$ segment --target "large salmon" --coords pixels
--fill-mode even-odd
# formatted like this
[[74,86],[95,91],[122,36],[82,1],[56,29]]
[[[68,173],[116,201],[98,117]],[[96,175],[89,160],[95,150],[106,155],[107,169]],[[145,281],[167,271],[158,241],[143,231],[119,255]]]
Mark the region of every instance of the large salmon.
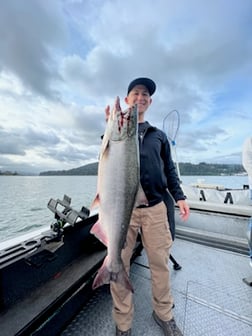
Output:
[[121,259],[121,251],[124,246],[132,212],[136,199],[140,183],[138,137],[138,117],[137,106],[131,107],[122,113],[120,106],[119,98],[117,98],[113,111],[110,113],[102,143],[100,156],[99,160],[98,175],[97,194],[92,206],[98,205],[99,209],[99,218],[97,223],[92,227],[91,232],[107,246],[107,255],[93,282],[93,289],[98,287],[111,281],[119,282],[129,289],[133,291],[131,284]]

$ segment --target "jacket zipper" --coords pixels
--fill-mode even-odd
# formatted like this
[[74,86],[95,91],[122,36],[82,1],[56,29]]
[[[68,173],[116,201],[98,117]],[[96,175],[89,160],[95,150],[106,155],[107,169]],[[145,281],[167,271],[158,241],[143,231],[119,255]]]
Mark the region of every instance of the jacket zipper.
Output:
[[147,128],[146,127],[144,131],[139,133],[139,136],[141,145],[142,145],[144,137],[147,131],[148,127]]

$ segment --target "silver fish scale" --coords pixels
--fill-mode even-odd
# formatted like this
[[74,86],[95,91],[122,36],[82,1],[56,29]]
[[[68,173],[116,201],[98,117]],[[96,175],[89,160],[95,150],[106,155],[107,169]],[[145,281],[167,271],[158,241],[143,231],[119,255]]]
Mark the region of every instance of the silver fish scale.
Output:
[[[126,286],[131,287],[125,270],[122,264],[121,255],[121,251],[124,245],[132,212],[139,187],[140,174],[139,173],[139,155],[137,133],[137,108],[136,106],[129,109],[125,114],[115,109],[108,121],[103,139],[98,171],[98,177],[97,190],[99,197],[95,199],[99,201],[99,223],[92,232],[96,235],[98,239],[103,240],[107,242],[107,257],[104,263],[93,282],[93,289],[107,282],[111,277],[111,272],[117,274],[117,279]],[[128,114],[127,118],[122,117]],[[117,104],[115,108],[119,109]]]
[[[249,264],[248,257],[241,255],[204,246],[176,239],[172,250],[172,254],[182,266],[182,271],[174,271],[170,262],[172,286],[172,291],[175,302],[174,315],[177,323],[185,336],[247,336],[252,335],[252,288],[243,283],[242,278],[252,275],[252,270]],[[61,335],[106,336],[114,336],[115,329],[111,314],[112,302],[108,286],[104,286],[95,292],[94,296]],[[135,311],[132,332],[132,336],[163,336],[162,332],[151,317],[152,310],[151,300],[150,274],[145,253],[137,258],[131,269],[131,277],[134,289]]]

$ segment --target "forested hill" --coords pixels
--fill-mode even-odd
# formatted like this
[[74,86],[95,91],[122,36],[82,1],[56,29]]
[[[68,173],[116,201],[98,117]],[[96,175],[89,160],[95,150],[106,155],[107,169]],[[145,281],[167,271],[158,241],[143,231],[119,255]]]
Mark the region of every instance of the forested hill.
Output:
[[68,175],[97,175],[98,171],[98,162],[93,163],[89,164],[77,168],[69,169],[71,170],[52,171],[41,172],[39,175],[42,176],[48,176],[59,175],[63,176]]
[[[245,172],[241,164],[212,164],[203,162],[198,164],[184,163],[180,163],[179,166],[181,175],[232,175],[241,174]],[[98,162],[93,163],[76,168],[68,170],[55,171],[51,171],[41,172],[39,176],[47,176],[62,175],[60,176],[69,175],[97,175],[98,169]]]

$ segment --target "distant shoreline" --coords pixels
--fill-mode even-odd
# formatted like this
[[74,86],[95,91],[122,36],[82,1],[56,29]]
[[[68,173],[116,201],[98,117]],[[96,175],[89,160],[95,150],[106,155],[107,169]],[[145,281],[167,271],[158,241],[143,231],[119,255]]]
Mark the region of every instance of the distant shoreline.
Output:
[[8,172],[0,172],[0,176],[20,176],[20,174],[19,174],[15,172],[16,173]]
[[[205,175],[214,176],[225,176],[242,175],[246,174],[245,170],[241,164],[212,164],[203,162],[198,164],[186,163],[179,163],[180,176],[193,176],[198,175],[207,176]],[[92,175],[97,175],[98,171],[98,161],[81,167],[68,170],[56,171],[52,171],[42,172],[38,175],[43,176],[54,176],[61,175],[59,176],[79,175],[83,175],[87,176]]]
[[[179,163],[180,176],[245,176],[247,175],[242,165],[240,164],[218,164],[204,163],[205,162],[197,164],[187,163]],[[5,171],[0,171],[0,176],[97,176],[98,172],[98,162],[88,164],[80,167],[67,170],[57,170],[40,172],[39,174],[25,173]]]

